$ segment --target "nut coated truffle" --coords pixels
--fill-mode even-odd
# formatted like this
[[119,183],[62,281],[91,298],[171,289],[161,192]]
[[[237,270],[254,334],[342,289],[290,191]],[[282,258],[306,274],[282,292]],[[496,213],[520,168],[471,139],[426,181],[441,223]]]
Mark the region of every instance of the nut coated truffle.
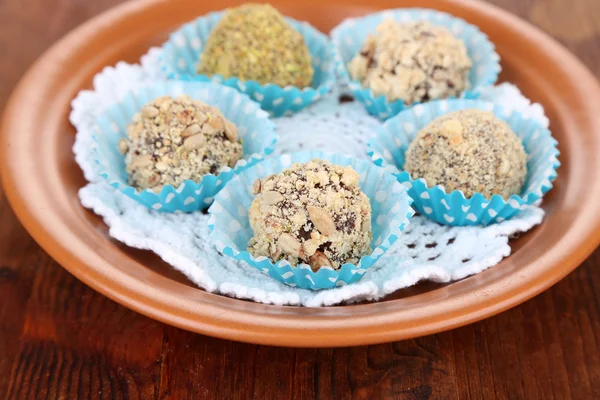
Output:
[[309,264],[315,272],[321,267],[328,266],[338,270],[345,262],[357,263],[361,257],[369,253],[372,236],[371,227],[371,207],[368,197],[360,190],[358,174],[350,167],[335,166],[326,161],[316,159],[306,163],[298,163],[279,174],[270,176],[254,183],[254,192],[256,196],[249,210],[250,225],[254,231],[254,236],[250,241],[248,251],[256,257],[265,256],[276,262],[285,258],[293,266],[303,263]]
[[245,80],[254,80],[262,84],[272,83],[283,87],[294,86],[302,88],[310,86],[313,76],[310,53],[302,35],[291,27],[279,12],[269,5],[247,4],[227,11],[222,19],[209,35],[197,69],[198,73],[208,75],[219,74],[226,78],[235,77]]
[[349,64],[349,71],[352,78],[361,82],[363,86],[371,89],[376,96],[384,95],[390,102],[401,100],[407,104],[458,96],[469,87],[468,75],[472,64],[462,41],[452,36],[450,32],[443,27],[435,26],[428,22],[414,22],[402,24],[386,18],[377,28],[376,35],[368,37],[360,52]]
[[159,191],[165,185],[179,186],[186,180],[200,181],[205,174],[217,174],[222,167],[233,167],[242,155],[242,146],[237,134],[237,127],[225,118],[218,109],[184,95],[174,99],[168,96],[158,98],[143,107],[140,112],[133,116],[133,122],[127,126],[127,138],[119,140],[118,147],[120,152],[125,155],[126,170],[129,176],[129,184],[139,190],[148,189]]
[[506,199],[512,195],[520,193],[527,175],[526,156],[522,143],[507,123],[501,120],[490,112],[469,109],[452,112],[439,117],[432,121],[419,132],[407,150],[404,169],[409,173],[413,179],[424,178],[428,186],[442,185],[448,193],[459,189],[468,198],[479,192],[487,199],[496,193]]

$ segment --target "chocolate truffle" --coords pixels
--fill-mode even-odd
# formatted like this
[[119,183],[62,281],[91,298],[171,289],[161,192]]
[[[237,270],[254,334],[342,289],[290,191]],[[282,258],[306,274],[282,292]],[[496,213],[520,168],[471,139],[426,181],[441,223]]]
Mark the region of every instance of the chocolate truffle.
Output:
[[469,87],[468,79],[471,63],[464,45],[462,41],[452,36],[445,28],[423,21],[402,24],[386,18],[377,28],[376,35],[369,35],[361,50],[349,64],[349,72],[353,79],[361,82],[363,86],[371,89],[376,96],[384,95],[391,102],[400,100],[409,105],[413,103],[458,96]]
[[458,189],[468,198],[479,192],[487,199],[496,193],[506,199],[512,195],[520,193],[527,174],[526,155],[522,143],[507,123],[496,117],[493,113],[479,110],[467,109],[446,114],[433,120],[418,133],[406,152],[405,169],[413,179],[423,178],[429,187],[441,184],[448,193]]
[[338,270],[345,262],[357,263],[361,257],[369,253],[372,236],[371,227],[371,207],[368,197],[360,190],[358,174],[350,167],[335,166],[329,162],[316,159],[306,163],[298,163],[279,174],[270,176],[254,183],[254,192],[256,196],[249,210],[250,225],[254,231],[254,236],[250,241],[248,251],[256,257],[265,256],[276,262],[285,258],[293,266],[303,263],[309,264],[315,272],[321,267],[328,266]]
[[262,84],[272,83],[283,87],[294,86],[302,88],[310,86],[313,76],[310,53],[302,35],[290,26],[279,12],[269,5],[247,4],[227,11],[222,19],[209,35],[197,69],[197,73],[208,75],[218,74],[226,78],[235,77],[245,80],[254,80]]
[[158,191],[165,185],[179,186],[186,180],[200,181],[205,174],[217,174],[222,167],[233,167],[242,156],[242,146],[237,134],[237,127],[225,118],[219,110],[202,102],[183,95],[174,99],[168,96],[158,98],[143,107],[140,112],[134,115],[132,123],[127,126],[127,138],[119,141],[118,150],[125,155],[126,170],[129,176],[129,184],[139,190],[148,189]]

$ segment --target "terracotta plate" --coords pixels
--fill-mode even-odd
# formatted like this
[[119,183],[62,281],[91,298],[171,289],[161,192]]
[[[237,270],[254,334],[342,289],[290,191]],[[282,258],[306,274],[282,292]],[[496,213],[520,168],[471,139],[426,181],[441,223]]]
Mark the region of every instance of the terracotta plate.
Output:
[[160,44],[178,25],[225,3],[190,0],[147,0],[127,3],[97,17],[72,32],[54,46],[30,69],[13,94],[4,116],[0,158],[3,183],[11,205],[29,232],[48,253],[78,278],[105,295],[145,315],[188,330],[229,339],[266,344],[296,346],[338,346],[367,344],[402,339],[429,334],[477,321],[519,304],[552,285],[571,271],[593,251],[600,239],[600,157],[600,117],[596,109],[600,103],[600,90],[595,78],[576,58],[542,32],[501,10],[478,2],[442,0],[354,0],[340,1],[304,0],[299,4],[275,2],[285,14],[309,21],[325,32],[346,17],[360,15],[377,9],[408,6],[428,7],[446,11],[477,25],[490,36],[502,58],[503,79],[517,83],[527,96],[545,106],[553,132],[560,144],[562,166],[555,187],[545,199],[544,207],[548,213],[543,225],[515,241],[513,254],[499,265],[477,275],[448,285],[421,284],[376,303],[315,309],[263,305],[207,293],[197,288],[151,253],[130,249],[109,238],[102,220],[79,205],[77,191],[85,182],[71,152],[75,131],[67,120],[71,101],[78,91],[91,86],[91,77],[105,66],[124,60],[134,62],[152,45]]

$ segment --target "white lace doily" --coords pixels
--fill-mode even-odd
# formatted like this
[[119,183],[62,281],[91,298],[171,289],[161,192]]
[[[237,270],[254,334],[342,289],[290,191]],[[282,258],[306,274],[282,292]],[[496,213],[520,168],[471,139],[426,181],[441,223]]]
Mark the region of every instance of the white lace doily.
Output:
[[[219,254],[210,242],[206,215],[199,212],[190,214],[168,214],[150,210],[107,185],[97,173],[93,155],[91,134],[96,116],[129,91],[165,78],[158,63],[159,49],[151,49],[138,66],[122,63],[106,68],[94,77],[94,91],[81,91],[74,101],[70,119],[78,131],[74,148],[75,158],[90,183],[79,192],[82,205],[104,218],[111,236],[129,246],[154,252],[200,287],[208,291],[269,304],[286,305],[322,306],[364,300],[374,300],[423,280],[447,282],[480,272],[498,263],[511,252],[509,236],[528,230],[542,221],[544,213],[540,207],[526,207],[516,218],[487,227],[453,227],[441,226],[420,216],[414,217],[404,233],[394,245],[358,283],[329,290],[315,292],[286,286],[250,267]],[[309,148],[340,152],[366,158],[366,143],[381,122],[367,115],[358,102],[339,102],[339,91],[296,115],[275,120],[280,138],[276,150],[278,154]],[[488,89],[483,99],[498,103],[511,110],[517,110],[548,127],[548,121],[540,104],[531,104],[514,85],[504,84]]]

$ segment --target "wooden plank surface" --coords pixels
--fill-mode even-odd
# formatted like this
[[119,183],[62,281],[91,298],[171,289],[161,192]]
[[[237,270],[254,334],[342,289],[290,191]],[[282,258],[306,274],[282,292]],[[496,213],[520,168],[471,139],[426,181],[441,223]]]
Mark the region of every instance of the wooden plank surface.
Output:
[[[337,349],[289,349],[243,344],[193,334],[156,322],[129,310],[96,293],[70,275],[41,250],[16,219],[0,189],[0,399],[62,399],[81,398],[122,399],[253,399],[357,398],[444,399],[482,398],[487,399],[600,399],[600,251],[596,251],[583,265],[557,285],[522,305],[490,319],[449,332],[408,341],[372,346]],[[0,48],[3,61],[0,65],[0,110],[24,70],[50,45],[75,26],[121,0],[0,0]],[[600,71],[600,1],[594,0],[495,0],[491,1],[537,25],[573,50],[597,75]]]

